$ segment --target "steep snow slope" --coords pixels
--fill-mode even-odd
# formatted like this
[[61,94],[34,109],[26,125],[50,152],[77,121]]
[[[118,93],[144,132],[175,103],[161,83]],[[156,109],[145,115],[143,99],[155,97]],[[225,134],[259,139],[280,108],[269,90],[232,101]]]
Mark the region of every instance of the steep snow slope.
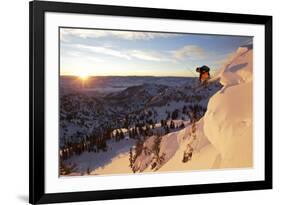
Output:
[[252,49],[245,47],[238,48],[238,50],[232,61],[223,68],[223,72],[220,73],[220,81],[224,86],[222,90],[214,95],[210,100],[208,106],[207,111],[204,117],[204,132],[214,147],[220,152],[221,158],[221,166],[226,167],[247,167],[252,166],[252,58],[253,53]]
[[[204,122],[202,118],[196,125],[196,140],[193,140],[190,133],[191,131],[191,127],[186,128],[179,132],[178,138],[179,136],[181,140],[179,147],[173,156],[169,160],[169,161],[162,166],[158,171],[169,171],[192,170],[200,170],[204,169],[217,168],[217,166],[215,163],[217,159],[219,154],[217,150],[212,145],[206,137],[203,131],[203,126]],[[192,159],[186,163],[182,163],[183,156],[188,146],[192,146],[194,149]]]
[[[153,146],[154,137],[150,137],[145,143],[144,145],[146,148],[144,152],[137,158],[135,162],[134,167],[139,172],[145,172],[158,171],[162,172],[169,171],[200,170],[214,168],[219,168],[220,156],[218,152],[205,136],[203,132],[203,118],[197,124],[197,140],[193,141],[190,134],[191,130],[191,126],[176,132],[170,133],[166,135],[162,138],[160,150],[160,156],[164,155],[164,159],[163,164],[152,169],[151,170],[151,166],[155,160],[152,151],[150,150]],[[129,166],[129,153],[123,153],[112,159],[112,162],[91,172],[91,175],[102,174],[109,174],[132,173],[132,170]],[[192,158],[192,160],[187,163],[182,162],[183,157],[183,153],[184,153],[188,144],[194,146],[195,148]]]
[[159,171],[193,169],[216,168],[225,168],[250,167],[253,165],[252,156],[252,60],[253,50],[249,45],[238,49],[236,53],[225,66],[223,66],[218,74],[215,78],[219,80],[224,87],[211,98],[208,104],[207,111],[204,116],[197,124],[197,132],[196,130],[197,139],[206,141],[197,148],[194,141],[194,151],[191,162],[183,163],[181,161],[187,142],[181,144],[181,145],[175,154]]
[[[134,143],[135,145],[135,140],[133,139],[125,139],[118,142],[111,140],[108,143],[108,152],[101,152],[95,153],[89,152],[85,152],[78,156],[74,156],[64,162],[66,165],[70,165],[74,164],[76,165],[74,171],[76,176],[77,175],[86,175],[88,171],[89,172],[93,172],[92,171],[104,166],[108,164],[111,164],[115,157],[116,156],[120,157],[127,154],[130,148]],[[129,164],[129,160],[127,160],[126,164]],[[129,166],[123,165],[127,167]],[[122,165],[121,168],[123,167]]]
[[251,167],[253,163],[252,160],[252,65],[253,51],[250,45],[238,49],[236,53],[225,66],[223,66],[218,74],[215,78],[220,80],[220,82],[224,87],[211,98],[208,104],[207,111],[202,119],[197,124],[197,138],[205,139],[206,143],[202,146],[198,147],[194,147],[194,152],[191,161],[186,164],[180,162],[186,145],[183,143],[176,153],[160,170],[164,171],[171,170],[175,167],[182,169],[195,169],[210,168]]

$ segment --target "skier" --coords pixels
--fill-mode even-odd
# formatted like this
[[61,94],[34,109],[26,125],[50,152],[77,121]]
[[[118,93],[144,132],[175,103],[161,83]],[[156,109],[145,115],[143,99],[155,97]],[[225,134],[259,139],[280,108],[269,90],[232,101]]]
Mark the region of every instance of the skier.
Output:
[[204,65],[200,67],[198,67],[196,68],[196,72],[199,72],[200,74],[199,79],[200,83],[201,83],[205,84],[210,78],[210,72],[209,74],[210,68],[208,66]]

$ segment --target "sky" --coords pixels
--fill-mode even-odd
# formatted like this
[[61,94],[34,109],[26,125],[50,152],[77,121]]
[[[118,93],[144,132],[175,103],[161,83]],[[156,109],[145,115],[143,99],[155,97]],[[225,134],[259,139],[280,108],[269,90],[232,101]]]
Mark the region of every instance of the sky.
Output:
[[210,66],[212,73],[224,64],[226,59],[232,55],[240,45],[245,45],[252,41],[252,37],[197,34],[169,33],[151,32],[108,30],[87,29],[69,28],[60,28],[60,75],[90,76],[189,76],[197,76],[195,68],[204,65]]

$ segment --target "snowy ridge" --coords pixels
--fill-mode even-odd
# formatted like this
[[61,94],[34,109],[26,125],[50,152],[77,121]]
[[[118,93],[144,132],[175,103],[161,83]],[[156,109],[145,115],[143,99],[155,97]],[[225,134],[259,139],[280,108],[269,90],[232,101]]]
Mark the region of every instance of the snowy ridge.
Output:
[[[194,148],[195,152],[191,162],[184,167],[187,169],[220,168],[227,167],[248,167],[252,166],[252,58],[253,52],[251,47],[240,47],[230,61],[224,66],[216,77],[224,87],[211,98],[208,104],[207,110],[204,116],[197,124],[197,139],[205,142]],[[169,170],[169,167],[180,166],[183,164],[176,161],[178,157],[176,155],[164,165],[162,170]],[[178,150],[178,155],[182,155],[184,148],[188,143],[182,143],[183,148]],[[204,159],[208,160],[208,164]]]
[[251,167],[253,163],[252,160],[252,59],[253,51],[251,47],[247,46],[248,47],[240,47],[229,63],[224,66],[216,77],[224,87],[213,96],[211,98],[208,104],[207,110],[204,116],[197,124],[197,136],[198,140],[201,140],[201,145],[194,147],[195,151],[191,161],[184,166],[179,160],[183,153],[185,147],[188,142],[184,142],[173,157],[159,170],[168,170],[173,167],[178,166],[184,169],[222,168],[227,167]]
[[253,50],[249,47],[240,47],[237,51],[236,55],[232,61],[224,67],[223,71],[220,75],[220,81],[224,86],[221,91],[217,93],[210,99],[206,113],[204,117],[204,132],[212,144],[220,153],[222,167],[248,167],[252,166],[252,66]]

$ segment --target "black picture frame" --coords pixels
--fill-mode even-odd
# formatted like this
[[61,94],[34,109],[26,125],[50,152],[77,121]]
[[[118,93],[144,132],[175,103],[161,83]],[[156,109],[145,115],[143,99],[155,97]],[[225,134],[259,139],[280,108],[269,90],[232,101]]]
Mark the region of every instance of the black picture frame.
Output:
[[[30,75],[30,83],[29,87],[30,95],[29,120],[30,126],[29,130],[30,134],[30,140],[29,149],[30,153],[29,178],[29,202],[32,204],[38,204],[64,202],[116,199],[146,197],[207,193],[238,191],[268,189],[272,188],[272,16],[238,14],[191,11],[163,9],[97,5],[89,4],[67,3],[58,2],[32,1],[29,5],[30,17],[29,21],[30,27],[29,35],[30,49]],[[55,12],[85,14],[92,14],[116,16],[143,17],[170,19],[192,20],[203,21],[254,24],[265,25],[265,88],[265,131],[264,135],[265,139],[265,180],[261,181],[253,181],[229,183],[206,184],[145,188],[98,191],[75,192],[67,193],[45,193],[45,151],[44,138],[45,128],[44,124],[45,114],[45,77],[44,62],[45,64],[44,52],[45,12]]]

